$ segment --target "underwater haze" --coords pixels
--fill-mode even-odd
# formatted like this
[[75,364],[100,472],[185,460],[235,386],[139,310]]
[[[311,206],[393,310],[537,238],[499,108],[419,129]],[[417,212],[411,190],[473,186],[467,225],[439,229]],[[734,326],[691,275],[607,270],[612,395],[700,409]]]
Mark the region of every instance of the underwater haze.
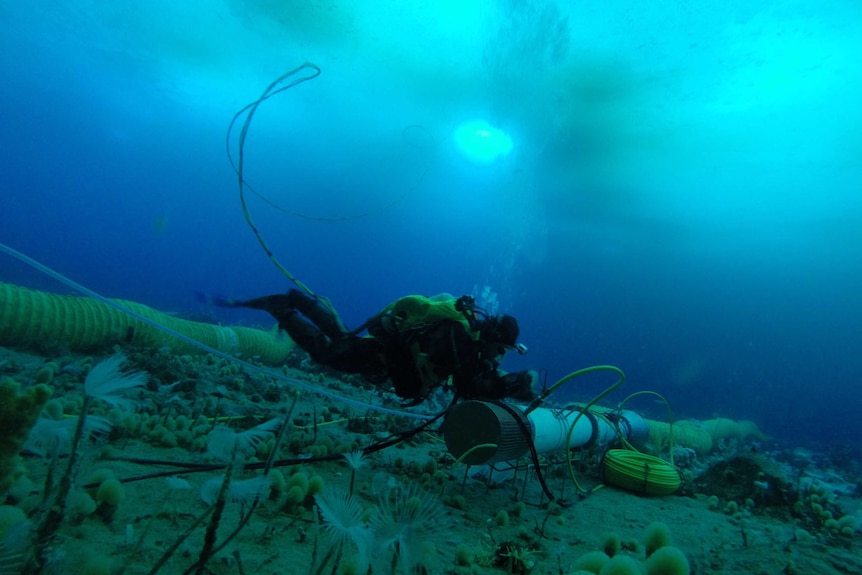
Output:
[[[236,176],[226,154],[226,130],[235,113],[258,98],[275,78],[308,61],[322,74],[261,103],[249,128],[244,153],[244,177],[263,198],[247,193],[251,217],[279,261],[312,290],[329,297],[351,327],[404,294],[473,294],[487,310],[517,315],[529,354],[505,360],[508,369],[545,369],[549,383],[590,364],[614,364],[628,374],[624,394],[649,389],[665,395],[678,417],[753,419],[773,440],[822,447],[856,441],[862,434],[862,8],[858,1],[630,1],[574,2],[441,0],[436,2],[223,0],[178,2],[2,1],[0,5],[0,154],[3,170],[0,240],[102,295],[145,303],[166,312],[209,315],[217,321],[270,326],[265,313],[212,309],[196,300],[196,291],[245,298],[285,291],[291,286],[266,255],[243,216]],[[64,293],[70,289],[0,253],[0,281]],[[588,400],[611,382],[597,377],[572,381],[558,399]],[[663,406],[641,399],[634,408],[661,417]],[[237,128],[228,144],[236,158]]]

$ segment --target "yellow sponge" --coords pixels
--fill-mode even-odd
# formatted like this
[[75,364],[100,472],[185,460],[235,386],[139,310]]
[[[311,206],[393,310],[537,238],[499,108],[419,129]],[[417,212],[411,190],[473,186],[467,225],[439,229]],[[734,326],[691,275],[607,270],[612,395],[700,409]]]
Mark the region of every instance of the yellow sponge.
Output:
[[19,460],[19,453],[30,431],[52,393],[52,389],[43,384],[32,386],[21,394],[19,384],[8,377],[3,377],[0,381],[0,497],[4,497],[12,481],[12,474]]

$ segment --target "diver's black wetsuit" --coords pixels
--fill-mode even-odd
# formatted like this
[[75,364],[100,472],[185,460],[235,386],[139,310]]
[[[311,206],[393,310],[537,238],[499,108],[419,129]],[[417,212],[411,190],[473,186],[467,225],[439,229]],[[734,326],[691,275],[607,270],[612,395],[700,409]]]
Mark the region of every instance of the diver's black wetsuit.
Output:
[[[343,372],[360,374],[377,386],[390,379],[397,395],[416,404],[424,400],[433,387],[442,384],[451,376],[454,387],[461,397],[496,399],[508,397],[526,401],[534,398],[531,389],[532,377],[529,372],[502,374],[498,372],[499,359],[506,349],[489,337],[473,339],[461,321],[443,320],[402,331],[392,328],[381,315],[371,319],[366,325],[369,338],[346,329],[336,314],[318,301],[297,290],[292,290],[286,294],[271,295],[230,304],[268,311],[278,322],[279,328],[283,330],[318,363]],[[483,334],[493,330],[482,330]]]

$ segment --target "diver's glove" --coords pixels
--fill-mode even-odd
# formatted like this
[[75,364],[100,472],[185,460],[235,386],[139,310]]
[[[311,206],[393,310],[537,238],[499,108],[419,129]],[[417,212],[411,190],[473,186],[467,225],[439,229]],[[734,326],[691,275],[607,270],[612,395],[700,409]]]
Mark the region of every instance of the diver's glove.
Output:
[[483,400],[488,400],[509,398],[519,401],[531,401],[535,396],[532,390],[532,386],[535,372],[521,372],[475,378],[465,385],[455,385],[464,398]]
[[503,397],[511,398],[520,401],[530,401],[535,398],[535,394],[533,390],[534,385],[538,380],[538,372],[532,371],[526,371],[506,374],[500,379],[503,386]]

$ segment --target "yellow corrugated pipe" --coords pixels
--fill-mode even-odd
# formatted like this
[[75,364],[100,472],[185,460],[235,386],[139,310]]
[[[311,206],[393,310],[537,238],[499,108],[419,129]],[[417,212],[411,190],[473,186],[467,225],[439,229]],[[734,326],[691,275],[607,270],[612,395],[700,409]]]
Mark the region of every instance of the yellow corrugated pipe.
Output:
[[[729,438],[741,440],[746,440],[751,438],[762,441],[767,439],[754,422],[745,420],[737,421],[725,418],[718,418],[699,422],[686,420],[673,423],[673,444],[693,449],[699,456],[710,452],[718,441]],[[668,447],[671,429],[668,423],[660,421],[648,420],[650,441],[655,448],[660,451]]]
[[[6,283],[0,283],[0,345],[17,346],[28,346],[47,341],[57,341],[73,351],[85,351],[113,343],[130,343],[136,345],[156,347],[167,346],[176,354],[202,353],[197,347],[96,299],[69,295],[59,295],[36,291]],[[221,352],[231,355],[257,359],[270,366],[283,363],[295,344],[286,335],[243,327],[227,327],[185,320],[160,312],[142,304],[121,300],[110,300],[134,313]]]

